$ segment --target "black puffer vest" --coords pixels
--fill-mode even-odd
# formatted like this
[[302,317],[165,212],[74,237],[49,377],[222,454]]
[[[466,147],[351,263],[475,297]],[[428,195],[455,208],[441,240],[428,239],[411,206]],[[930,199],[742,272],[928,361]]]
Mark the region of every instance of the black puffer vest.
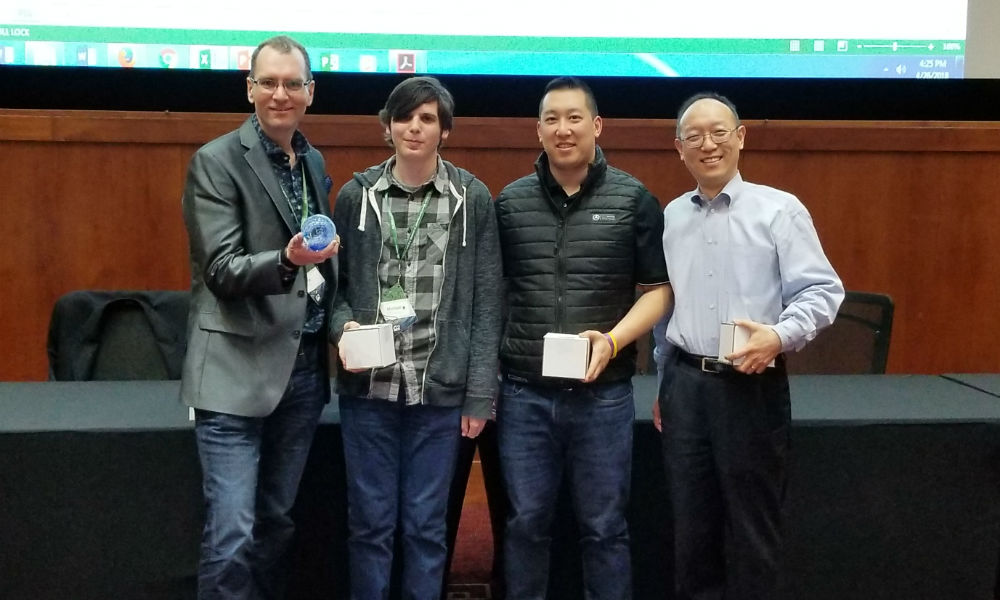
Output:
[[[495,201],[507,288],[507,317],[500,350],[501,370],[510,378],[539,385],[565,385],[568,381],[541,377],[543,337],[548,332],[577,333],[587,330],[609,331],[628,311],[636,299],[635,263],[637,206],[640,199],[649,193],[639,181],[627,173],[607,165],[601,150],[597,148],[595,159],[578,194],[564,205],[552,197],[545,184],[548,168],[547,156],[543,153],[535,164],[536,173],[517,180],[506,187]],[[635,371],[635,348],[630,344],[613,359],[597,380],[604,383],[629,379]]]

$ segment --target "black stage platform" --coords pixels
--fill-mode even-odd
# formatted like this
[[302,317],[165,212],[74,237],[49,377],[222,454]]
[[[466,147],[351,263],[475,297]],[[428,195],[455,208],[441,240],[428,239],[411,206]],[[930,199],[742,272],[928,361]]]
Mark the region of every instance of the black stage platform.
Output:
[[[946,376],[793,376],[793,450],[788,503],[787,598],[814,600],[986,600],[994,597],[1000,523],[1000,375]],[[200,476],[188,410],[177,403],[178,382],[0,383],[0,599],[192,598],[201,518]],[[300,529],[291,554],[290,599],[346,598],[344,470],[335,402],[325,411],[295,510]],[[631,522],[636,600],[667,598],[670,569],[664,540],[669,531],[658,437],[649,419],[656,384],[652,377],[637,377],[635,457]],[[580,599],[577,556],[570,522],[560,524],[553,560],[553,598]]]

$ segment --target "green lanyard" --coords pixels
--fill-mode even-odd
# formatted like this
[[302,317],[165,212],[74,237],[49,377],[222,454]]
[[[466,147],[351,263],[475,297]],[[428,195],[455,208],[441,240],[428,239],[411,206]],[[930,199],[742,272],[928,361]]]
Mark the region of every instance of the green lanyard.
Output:
[[304,167],[304,163],[300,164],[302,183],[302,214],[300,226],[304,223],[308,216],[309,193],[308,188],[307,179]]
[[[308,212],[309,196],[307,180],[303,162],[300,161],[300,168],[302,180],[302,202],[300,228],[304,223],[308,216]],[[291,198],[285,192],[284,188],[282,187],[282,192],[285,196],[290,209],[294,214],[294,206]]]
[[[408,240],[404,248],[400,250],[395,220],[391,209],[391,205],[389,206],[388,215],[390,230],[390,235],[397,253],[397,257],[401,263],[405,263],[408,257],[410,249],[417,235],[418,229],[421,223],[433,192],[433,189],[429,189],[426,193],[419,212],[409,234]],[[404,270],[401,264],[400,273]]]

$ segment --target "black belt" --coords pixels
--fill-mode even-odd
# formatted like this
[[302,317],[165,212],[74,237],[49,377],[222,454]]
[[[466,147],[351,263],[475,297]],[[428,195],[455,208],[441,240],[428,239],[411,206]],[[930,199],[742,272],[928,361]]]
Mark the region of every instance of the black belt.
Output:
[[619,380],[597,381],[586,383],[582,381],[573,379],[554,377],[535,379],[529,379],[522,376],[512,376],[503,373],[502,377],[516,384],[544,389],[549,391],[570,392],[579,392],[592,389],[596,386],[618,383],[629,379]]
[[[736,366],[729,363],[723,362],[714,357],[691,354],[678,349],[677,356],[677,361],[697,368],[704,372],[716,374],[745,374],[737,370]],[[784,356],[779,354],[775,361],[775,367],[768,367],[768,369],[775,369],[784,370]]]

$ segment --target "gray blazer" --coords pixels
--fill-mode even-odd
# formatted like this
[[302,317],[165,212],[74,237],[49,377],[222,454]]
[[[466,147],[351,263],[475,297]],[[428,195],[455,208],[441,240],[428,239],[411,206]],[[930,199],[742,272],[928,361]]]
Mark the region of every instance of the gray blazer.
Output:
[[[283,283],[279,266],[279,254],[299,228],[299,216],[293,214],[253,125],[248,119],[239,129],[215,139],[198,150],[190,162],[182,202],[184,219],[189,238],[192,296],[188,324],[188,345],[182,374],[181,399],[187,405],[216,412],[255,417],[266,416],[274,410],[286,389],[297,353],[307,302],[305,270],[301,267],[291,284]],[[322,213],[329,215],[328,186],[324,184],[325,170],[322,154],[311,148],[304,161],[311,194],[315,194]],[[324,301],[329,316],[337,281],[337,263],[335,259],[319,265],[326,282]],[[326,352],[322,352],[324,372],[328,372]]]

